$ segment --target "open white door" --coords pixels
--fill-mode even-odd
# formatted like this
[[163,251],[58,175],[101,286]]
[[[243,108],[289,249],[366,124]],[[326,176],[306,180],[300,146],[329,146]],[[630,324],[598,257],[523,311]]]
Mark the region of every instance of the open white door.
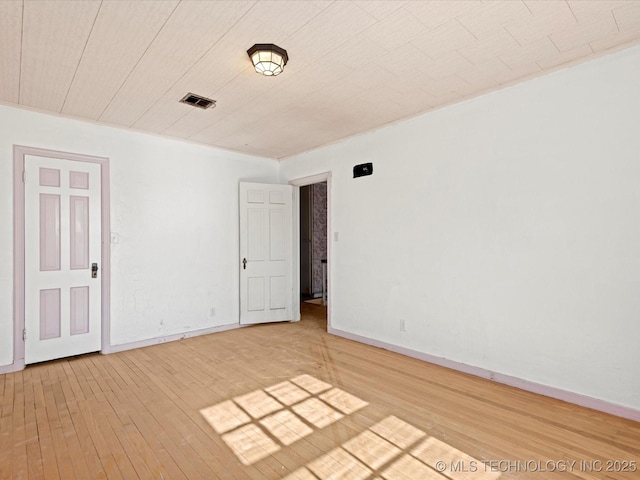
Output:
[[28,155],[25,162],[25,364],[33,363],[101,350],[101,267],[102,251],[101,228],[101,169],[100,164]]
[[241,182],[239,187],[240,199],[240,324],[251,324],[284,321],[294,320],[293,305],[293,232],[292,219],[293,187],[289,185],[277,185]]

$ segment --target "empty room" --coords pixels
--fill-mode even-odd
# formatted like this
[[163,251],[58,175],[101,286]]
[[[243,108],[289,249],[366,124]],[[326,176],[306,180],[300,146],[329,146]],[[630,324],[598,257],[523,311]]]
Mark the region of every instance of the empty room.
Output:
[[392,480],[637,479],[640,473],[640,0],[0,0],[0,479]]

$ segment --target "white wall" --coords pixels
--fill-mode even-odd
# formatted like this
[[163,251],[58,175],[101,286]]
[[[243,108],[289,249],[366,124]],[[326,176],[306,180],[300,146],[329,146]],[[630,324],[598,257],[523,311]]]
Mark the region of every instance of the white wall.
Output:
[[111,245],[111,345],[117,345],[239,322],[238,236],[238,180],[277,181],[278,165],[276,161],[244,155],[122,130],[0,106],[0,366],[13,363],[12,337],[13,247],[12,241],[13,197],[12,149],[14,144],[110,158],[111,180],[111,231],[119,234],[119,243]]
[[[332,247],[331,319],[333,328],[405,348],[640,410],[640,177],[640,46],[589,62],[284,161],[281,166],[282,181],[332,170],[331,230],[340,236]],[[374,164],[374,176],[352,179],[352,166],[366,161]],[[406,321],[406,333],[399,330],[400,319]]]

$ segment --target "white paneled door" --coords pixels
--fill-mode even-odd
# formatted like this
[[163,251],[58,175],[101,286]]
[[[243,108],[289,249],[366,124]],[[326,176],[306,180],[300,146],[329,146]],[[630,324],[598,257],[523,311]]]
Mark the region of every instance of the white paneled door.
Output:
[[26,155],[25,162],[25,362],[27,364],[101,350],[101,169],[100,164]]
[[293,187],[289,185],[276,185],[240,182],[240,324],[251,324],[293,320],[293,222],[292,211]]

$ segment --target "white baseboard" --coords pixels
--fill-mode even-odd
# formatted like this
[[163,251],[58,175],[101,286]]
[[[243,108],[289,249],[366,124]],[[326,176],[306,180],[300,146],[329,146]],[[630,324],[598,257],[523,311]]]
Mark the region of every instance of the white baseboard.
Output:
[[387,350],[458,371],[545,396],[557,399],[588,408],[635,421],[640,421],[640,411],[629,407],[623,406],[569,391],[496,372],[439,357],[425,353],[345,331],[329,327],[328,332],[335,335],[369,345]]
[[180,340],[187,338],[230,330],[242,327],[244,325],[236,324],[219,326],[182,333],[154,338],[133,342],[108,346],[103,348],[100,353],[105,354],[109,354],[139,348],[146,347],[163,343]]
[[[226,325],[213,327],[177,334],[153,338],[139,341],[116,345],[107,346],[103,347],[100,353],[105,354],[109,354],[139,348],[150,346],[197,336],[220,332],[243,327],[243,325],[237,324]],[[8,365],[0,366],[0,374],[11,373],[24,370],[25,366],[24,360],[22,360]]]
[[0,366],[0,374],[4,374],[16,372],[23,370],[25,366],[23,359],[22,361],[15,362],[11,364],[7,365]]

